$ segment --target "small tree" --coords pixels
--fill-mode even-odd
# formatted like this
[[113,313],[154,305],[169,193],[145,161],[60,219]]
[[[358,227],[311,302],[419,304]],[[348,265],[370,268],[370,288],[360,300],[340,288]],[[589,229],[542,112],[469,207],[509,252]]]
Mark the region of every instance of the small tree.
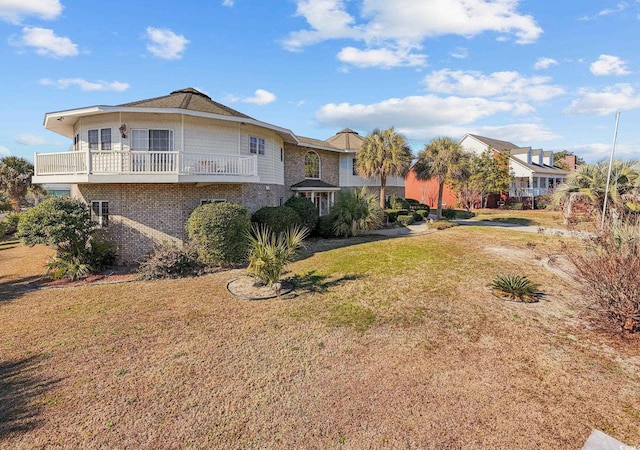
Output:
[[226,202],[211,204],[206,204],[194,209],[187,221],[186,228],[189,239],[196,245],[199,261],[205,265],[230,265],[238,263],[246,257],[247,235],[250,226],[250,222],[246,208],[240,205]]
[[22,213],[19,220],[16,235],[24,245],[32,246],[38,244],[54,246],[56,253],[55,257],[47,263],[48,273],[54,278],[66,277],[74,279],[102,269],[114,263],[116,257],[112,244],[97,235],[97,224],[91,220],[90,213],[86,205],[80,201],[67,197],[52,197],[43,201],[38,205]]
[[25,203],[26,195],[31,185],[31,179],[34,173],[34,167],[30,162],[23,158],[12,156],[8,156],[0,159],[0,189],[6,193],[10,202],[15,210],[20,210],[20,206]]
[[330,211],[329,216],[336,234],[346,237],[357,235],[364,231],[376,229],[380,227],[382,223],[383,211],[378,204],[378,199],[374,196],[369,194],[364,187],[359,191],[340,191]]
[[464,153],[460,145],[448,137],[441,137],[433,140],[425,146],[418,156],[418,160],[414,166],[417,179],[422,180],[426,180],[436,177],[439,186],[438,197],[437,219],[442,219],[442,202],[444,189],[444,185],[448,182],[450,183],[460,171]]
[[411,150],[406,142],[406,138],[401,134],[395,132],[393,127],[385,130],[376,129],[364,139],[356,156],[356,169],[359,174],[366,178],[373,179],[379,177],[380,181],[380,208],[384,209],[386,181],[389,176],[405,176],[410,166],[412,158]]

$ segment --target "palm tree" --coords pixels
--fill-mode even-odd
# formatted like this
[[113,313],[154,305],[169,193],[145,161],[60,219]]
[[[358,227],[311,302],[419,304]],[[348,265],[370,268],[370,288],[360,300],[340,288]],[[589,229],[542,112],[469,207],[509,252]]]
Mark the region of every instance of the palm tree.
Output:
[[376,129],[371,133],[365,137],[356,156],[356,170],[362,176],[369,179],[379,177],[380,181],[380,207],[384,210],[385,198],[385,189],[388,176],[405,176],[411,164],[412,156],[411,150],[406,142],[406,138],[401,134],[395,132],[393,127],[385,130]]
[[359,235],[362,232],[377,229],[382,224],[383,210],[377,203],[375,196],[368,193],[364,187],[359,191],[351,191],[347,190],[338,192],[336,200],[330,211],[329,217],[333,225],[333,230],[337,235],[346,237]]
[[4,190],[15,210],[20,210],[20,205],[24,203],[27,192],[31,185],[31,178],[34,173],[34,167],[30,162],[23,158],[12,156],[8,156],[0,160],[0,190]]
[[[575,172],[569,174],[566,181],[557,188],[554,194],[554,201],[564,206],[563,213],[565,223],[567,223],[572,211],[573,205],[576,200],[580,200],[590,206],[592,214],[602,210],[605,197],[608,168],[608,163],[602,162],[594,165],[584,164],[579,166]],[[636,162],[614,161],[612,167],[608,198],[613,208],[622,208],[628,200],[637,200],[637,193],[640,186],[640,167]]]
[[438,191],[437,220],[441,219],[442,215],[442,202],[444,186],[447,181],[452,181],[463,176],[467,171],[461,170],[464,162],[464,153],[461,146],[448,137],[439,137],[426,144],[424,148],[419,154],[418,160],[414,166],[417,179],[422,180],[427,180],[435,177],[438,181],[439,188]]

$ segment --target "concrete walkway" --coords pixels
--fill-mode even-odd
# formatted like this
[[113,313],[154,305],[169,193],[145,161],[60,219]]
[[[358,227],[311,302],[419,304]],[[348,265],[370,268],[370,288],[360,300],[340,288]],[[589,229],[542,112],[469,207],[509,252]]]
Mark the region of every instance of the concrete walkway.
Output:
[[[466,219],[459,219],[454,221],[463,226],[479,226],[505,228],[520,232],[538,233],[541,234],[568,237],[573,237],[585,239],[593,236],[592,233],[560,229],[546,228],[538,226],[522,225],[489,221]],[[381,229],[373,231],[369,234],[381,235],[390,237],[413,236],[434,232],[435,230],[428,228],[426,220],[406,227],[401,227],[385,229]]]

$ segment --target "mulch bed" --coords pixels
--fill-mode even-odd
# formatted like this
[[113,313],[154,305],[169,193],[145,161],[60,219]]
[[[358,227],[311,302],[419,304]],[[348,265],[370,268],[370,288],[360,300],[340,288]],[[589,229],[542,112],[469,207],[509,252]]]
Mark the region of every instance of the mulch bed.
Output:
[[110,284],[134,281],[137,277],[135,270],[136,266],[117,266],[98,274],[93,274],[78,280],[71,280],[64,278],[53,280],[44,277],[29,285],[33,288],[53,288],[74,287],[101,284]]

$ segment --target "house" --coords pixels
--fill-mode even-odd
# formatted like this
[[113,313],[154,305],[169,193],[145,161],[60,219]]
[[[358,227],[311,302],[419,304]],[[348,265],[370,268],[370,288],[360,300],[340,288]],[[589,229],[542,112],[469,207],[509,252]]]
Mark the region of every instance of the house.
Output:
[[[327,213],[334,200],[336,192],[342,189],[375,184],[375,180],[366,180],[356,174],[353,168],[353,161],[362,139],[355,131],[345,129],[326,141],[298,136],[288,129],[260,121],[219,103],[193,88],[185,88],[164,96],[113,106],[99,105],[44,114],[44,127],[72,140],[71,152],[36,153],[34,183],[71,184],[71,195],[90,205],[93,218],[107,231],[116,246],[121,262],[134,262],[151,251],[155,243],[170,242],[181,244],[186,239],[184,225],[191,212],[202,203],[226,201],[243,204],[251,213],[264,206],[281,206],[291,195],[301,195],[313,201],[321,215]],[[403,179],[395,179],[388,182],[400,195],[404,189]]]
[[509,167],[513,177],[509,192],[509,197],[520,201],[529,199],[535,203],[535,197],[550,194],[557,186],[565,181],[568,172],[553,165],[553,152],[529,147],[521,147],[509,142],[471,134],[466,134],[459,142],[463,149],[479,155],[488,149],[494,152],[509,151]]

